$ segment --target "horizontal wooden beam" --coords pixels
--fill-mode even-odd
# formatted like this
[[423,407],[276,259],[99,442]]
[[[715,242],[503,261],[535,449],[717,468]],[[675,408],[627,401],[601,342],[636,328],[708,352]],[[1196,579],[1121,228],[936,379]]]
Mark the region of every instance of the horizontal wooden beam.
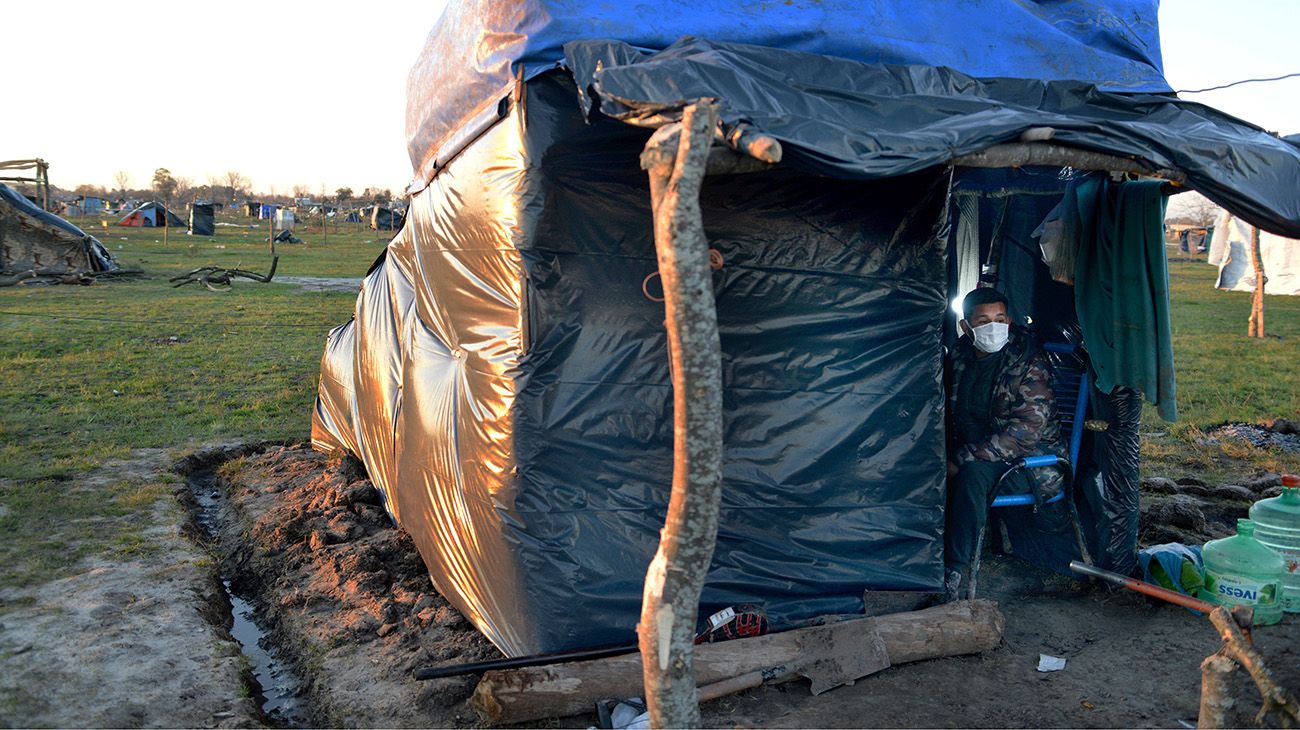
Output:
[[[485,672],[470,702],[484,722],[494,725],[528,723],[551,717],[564,717],[591,710],[594,701],[643,696],[641,656],[635,653],[597,660]],[[830,626],[836,632],[875,631],[884,644],[891,666],[941,657],[977,653],[997,648],[1003,639],[1004,619],[996,604],[982,599],[950,603],[918,611],[844,621]],[[693,666],[697,684],[710,685],[777,666],[792,666],[810,658],[801,637],[827,627],[817,627],[730,641],[696,645]],[[787,674],[783,679],[794,679],[798,674]]]
[[952,165],[960,167],[985,168],[1013,168],[1029,166],[1069,167],[1082,170],[1128,173],[1159,178],[1181,185],[1186,183],[1186,175],[1182,171],[1157,168],[1135,159],[1043,142],[1015,142],[995,145],[977,152],[953,158]]

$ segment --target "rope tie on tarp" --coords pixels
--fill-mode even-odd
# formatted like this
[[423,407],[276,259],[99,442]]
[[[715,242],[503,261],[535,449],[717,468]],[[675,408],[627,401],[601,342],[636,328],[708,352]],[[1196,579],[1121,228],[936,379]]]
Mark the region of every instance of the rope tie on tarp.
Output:
[[[641,288],[643,295],[652,302],[661,303],[665,301],[664,296],[656,297],[650,293],[649,288],[651,281],[660,276],[659,272],[656,270],[648,274],[642,281]],[[721,252],[713,248],[709,248],[709,262],[711,270],[718,271],[724,267],[725,260]]]

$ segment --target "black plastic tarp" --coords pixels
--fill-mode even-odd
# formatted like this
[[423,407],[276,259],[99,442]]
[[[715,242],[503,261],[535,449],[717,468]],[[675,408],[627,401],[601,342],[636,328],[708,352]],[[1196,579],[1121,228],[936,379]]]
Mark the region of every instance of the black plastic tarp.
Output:
[[[1300,230],[1300,154],[1290,145],[1212,110],[1161,96],[1107,94],[1083,83],[974,79],[941,67],[872,65],[779,50],[687,39],[654,56],[613,41],[569,44],[569,68],[536,77],[491,105],[491,125],[460,128],[465,143],[411,201],[408,221],[363,281],[354,319],[330,333],[312,432],[317,448],[348,450],[364,460],[393,517],[412,534],[439,590],[505,652],[512,655],[630,642],[639,611],[643,578],[663,521],[672,473],[672,399],[646,180],[637,160],[649,130],[697,97],[718,98],[726,128],[745,123],[782,141],[787,158],[771,172],[709,178],[701,198],[707,239],[723,258],[715,282],[723,354],[725,454],[722,523],[701,611],[744,602],[762,604],[777,627],[811,615],[859,609],[861,590],[940,588],[945,466],[941,358],[950,297],[947,256],[952,157],[1015,138],[1028,127],[1052,126],[1058,142],[1183,169],[1197,188],[1272,229]],[[1124,560],[1132,518],[1130,439],[1125,430],[1120,444],[1097,456],[1089,494],[1098,522],[1089,539]],[[1002,260],[1018,313],[1038,314],[1060,291],[1038,281],[1041,262],[1007,253]],[[1023,229],[1051,205],[1049,199],[1020,214],[1016,251],[1032,251]],[[1049,322],[1066,332],[1072,314]],[[1136,429],[1131,413],[1114,421]]]
[[189,234],[194,235],[203,235],[210,236],[215,234],[215,223],[214,206],[210,204],[194,204],[190,206],[189,221]]
[[1051,127],[1058,144],[1144,160],[1155,167],[1185,171],[1189,186],[1253,224],[1281,235],[1300,238],[1300,149],[1244,121],[1205,106],[1163,95],[1106,92],[1089,83],[1011,78],[977,79],[944,67],[868,64],[843,59],[756,46],[685,38],[664,51],[650,55],[621,42],[585,41],[566,44],[566,62],[590,106],[598,98],[600,113],[636,123],[656,123],[696,98],[718,98],[725,127],[745,122],[783,142],[789,164],[836,177],[885,178],[946,164],[953,158],[1016,139],[1031,127]]
[[[553,75],[530,83],[525,117],[517,111],[468,148],[412,202],[410,219],[362,285],[355,320],[330,334],[312,437],[320,448],[342,447],[363,457],[394,516],[413,536],[439,588],[506,653],[520,654],[633,641],[645,572],[663,523],[672,473],[672,397],[646,179],[636,160],[649,132],[610,120],[585,125],[566,77]],[[702,197],[706,234],[725,262],[714,276],[724,359],[725,455],[721,528],[702,604],[706,612],[738,603],[762,604],[776,626],[813,615],[859,610],[863,589],[937,590],[941,584],[944,464],[941,332],[946,309],[945,260],[948,172],[938,169],[886,181],[839,181],[792,172],[710,179]]]
[[370,225],[371,229],[376,230],[396,230],[402,227],[404,217],[402,212],[376,205],[371,210]]
[[7,274],[30,270],[54,271],[61,273],[72,273],[110,271],[118,268],[110,254],[98,240],[64,218],[44,210],[13,188],[0,183],[0,272]]

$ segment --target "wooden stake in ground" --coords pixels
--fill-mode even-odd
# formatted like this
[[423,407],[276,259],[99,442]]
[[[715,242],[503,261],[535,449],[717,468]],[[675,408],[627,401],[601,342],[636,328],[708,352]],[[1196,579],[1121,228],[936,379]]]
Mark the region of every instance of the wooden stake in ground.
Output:
[[1251,226],[1251,234],[1250,255],[1255,277],[1255,285],[1248,325],[1248,337],[1264,338],[1264,292],[1267,279],[1263,267],[1261,249],[1261,235],[1258,227]]
[[647,572],[638,631],[647,704],[654,728],[700,726],[697,689],[692,669],[692,652],[699,598],[714,549],[721,488],[722,427],[721,402],[721,358],[708,249],[698,200],[718,116],[713,102],[702,101],[685,108],[681,122],[657,130],[642,152],[641,165],[649,173],[658,266],[663,286],[674,397],[674,463],[670,503],[659,546]]
[[1260,726],[1268,716],[1275,716],[1284,727],[1294,727],[1300,723],[1300,702],[1278,683],[1261,656],[1226,607],[1220,606],[1209,613],[1209,619],[1219,631],[1224,643],[1221,649],[1202,662],[1202,682],[1198,728],[1222,728],[1228,726],[1228,712],[1235,703],[1230,693],[1228,677],[1238,665],[1251,676],[1263,700],[1262,706],[1255,719]]

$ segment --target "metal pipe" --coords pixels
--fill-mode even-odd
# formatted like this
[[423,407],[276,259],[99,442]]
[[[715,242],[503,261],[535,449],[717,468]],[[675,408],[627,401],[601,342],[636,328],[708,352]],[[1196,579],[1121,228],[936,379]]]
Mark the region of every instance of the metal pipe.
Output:
[[[1220,606],[1171,590],[1076,561],[1071,561],[1068,566],[1074,572],[1103,580],[1119,586],[1193,610],[1208,614]],[[1249,629],[1253,621],[1253,609],[1247,606],[1225,606],[1242,629]]]

